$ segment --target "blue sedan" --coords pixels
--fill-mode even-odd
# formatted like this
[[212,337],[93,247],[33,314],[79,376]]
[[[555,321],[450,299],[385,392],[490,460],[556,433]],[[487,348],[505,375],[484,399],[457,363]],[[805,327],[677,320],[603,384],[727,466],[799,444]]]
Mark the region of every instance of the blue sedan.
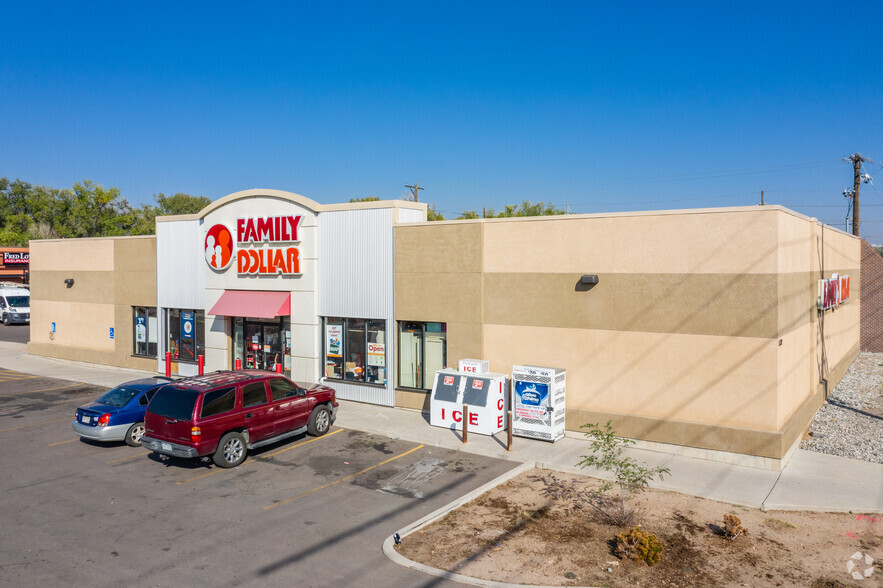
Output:
[[75,419],[72,423],[73,431],[83,438],[99,441],[124,441],[131,446],[140,446],[140,440],[144,433],[144,415],[149,402],[158,389],[175,380],[158,376],[128,382],[110,390],[95,401],[77,408]]

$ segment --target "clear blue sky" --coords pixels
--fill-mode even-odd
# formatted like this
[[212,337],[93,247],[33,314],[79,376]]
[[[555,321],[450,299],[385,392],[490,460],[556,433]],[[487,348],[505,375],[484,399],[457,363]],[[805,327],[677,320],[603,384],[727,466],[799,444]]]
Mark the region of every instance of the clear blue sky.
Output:
[[[151,202],[154,194],[182,192],[213,198],[253,186],[291,190],[327,204],[365,196],[401,198],[408,182],[427,186],[421,197],[451,218],[462,210],[541,200],[582,212],[748,205],[765,198],[843,228],[847,204],[840,191],[852,185],[851,167],[839,159],[855,151],[883,163],[883,3],[849,5],[827,2],[404,2],[111,2],[4,2],[0,8],[0,175],[61,188],[87,178],[119,189],[132,204]],[[867,165],[877,184],[862,186],[862,235],[883,244],[883,171],[880,164]]]

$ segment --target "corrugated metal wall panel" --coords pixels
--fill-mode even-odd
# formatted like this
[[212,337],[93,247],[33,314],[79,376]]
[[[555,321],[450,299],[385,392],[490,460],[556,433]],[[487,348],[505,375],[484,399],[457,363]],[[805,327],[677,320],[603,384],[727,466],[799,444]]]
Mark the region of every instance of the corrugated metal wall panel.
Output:
[[404,209],[399,209],[399,223],[408,223],[423,222],[427,219],[425,219],[421,210],[409,209],[402,208]]
[[318,310],[320,317],[382,319],[386,321],[387,375],[387,388],[361,386],[337,382],[329,382],[338,392],[340,398],[390,406],[394,406],[395,325],[394,317],[393,208],[322,212],[319,216],[319,265]]
[[319,282],[319,314],[323,316],[333,316],[367,318],[386,318],[392,316],[394,276],[393,255],[392,208],[322,212],[319,217],[319,256],[321,267]]
[[[157,368],[160,372],[164,371],[165,336],[166,330],[163,308],[196,309],[204,309],[205,291],[205,263],[201,246],[203,239],[201,226],[199,220],[156,222],[157,252],[157,307],[159,339],[157,359]],[[181,375],[195,375],[196,366],[181,364],[179,368]]]
[[204,305],[204,262],[200,244],[202,240],[201,228],[198,220],[157,222],[157,306],[168,308],[190,308],[201,309]]
[[394,406],[395,398],[394,390],[392,387],[382,388],[367,386],[361,386],[344,383],[336,381],[330,381],[325,384],[335,389],[338,399],[342,399],[389,406]]

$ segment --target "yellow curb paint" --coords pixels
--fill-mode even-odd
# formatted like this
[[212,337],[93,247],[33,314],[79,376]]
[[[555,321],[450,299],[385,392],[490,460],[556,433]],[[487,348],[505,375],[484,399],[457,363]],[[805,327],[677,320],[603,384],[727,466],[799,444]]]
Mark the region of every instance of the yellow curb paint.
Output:
[[265,511],[303,497],[318,491],[322,490],[339,483],[348,480],[395,460],[405,456],[425,446],[422,444],[414,448],[377,464],[371,466],[360,471],[306,492],[294,497],[286,499],[263,508]]

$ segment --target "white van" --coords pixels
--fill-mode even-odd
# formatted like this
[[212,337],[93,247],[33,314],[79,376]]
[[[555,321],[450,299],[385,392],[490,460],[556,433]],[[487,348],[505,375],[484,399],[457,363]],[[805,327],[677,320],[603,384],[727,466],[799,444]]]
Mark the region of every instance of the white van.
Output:
[[0,288],[0,318],[5,326],[13,323],[29,323],[30,319],[30,296],[28,288]]

